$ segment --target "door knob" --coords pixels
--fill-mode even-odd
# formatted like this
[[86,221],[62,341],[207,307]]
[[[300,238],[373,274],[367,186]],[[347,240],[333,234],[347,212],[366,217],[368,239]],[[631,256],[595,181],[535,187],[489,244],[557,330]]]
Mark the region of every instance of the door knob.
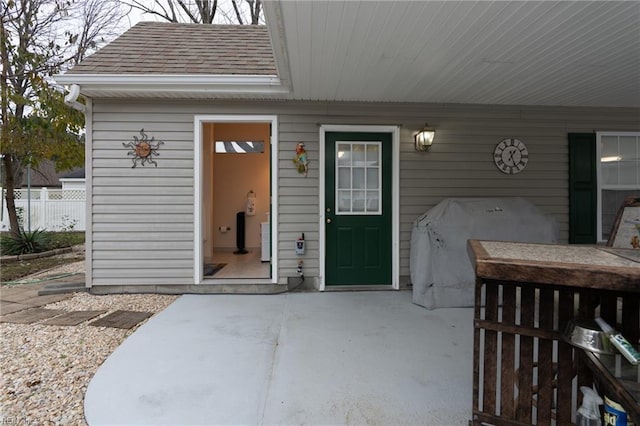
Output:
[[330,224],[331,223],[331,219],[329,217],[326,221],[326,223]]

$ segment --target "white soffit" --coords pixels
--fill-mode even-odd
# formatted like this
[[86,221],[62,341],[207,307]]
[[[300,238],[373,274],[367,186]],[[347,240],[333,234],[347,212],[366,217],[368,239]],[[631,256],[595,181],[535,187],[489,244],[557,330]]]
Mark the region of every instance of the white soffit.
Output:
[[294,99],[315,100],[542,105],[640,107],[640,1],[407,1],[311,0],[265,2],[265,11],[280,73],[286,75]]

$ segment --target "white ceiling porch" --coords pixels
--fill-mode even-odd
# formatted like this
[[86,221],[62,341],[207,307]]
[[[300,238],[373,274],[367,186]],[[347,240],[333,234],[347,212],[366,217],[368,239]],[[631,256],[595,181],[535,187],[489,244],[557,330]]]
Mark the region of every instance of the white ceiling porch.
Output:
[[630,107],[640,107],[640,1],[364,1],[360,0],[308,1],[274,0],[265,2],[265,11],[280,78],[292,90],[288,98],[313,100],[454,103],[490,104]]

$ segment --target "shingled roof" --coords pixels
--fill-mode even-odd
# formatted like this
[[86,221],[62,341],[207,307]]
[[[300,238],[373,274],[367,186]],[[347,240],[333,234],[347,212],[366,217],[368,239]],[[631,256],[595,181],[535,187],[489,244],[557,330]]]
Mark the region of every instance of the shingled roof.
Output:
[[267,27],[252,25],[211,25],[149,22],[140,22],[109,44],[84,60],[69,71],[68,75],[95,74],[127,74],[236,75],[277,75],[277,71]]

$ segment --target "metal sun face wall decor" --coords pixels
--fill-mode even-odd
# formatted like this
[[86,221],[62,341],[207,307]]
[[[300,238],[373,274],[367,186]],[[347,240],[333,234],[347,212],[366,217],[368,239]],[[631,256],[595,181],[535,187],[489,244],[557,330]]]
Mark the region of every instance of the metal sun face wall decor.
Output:
[[148,163],[157,167],[157,162],[153,160],[153,156],[159,156],[158,152],[160,145],[165,143],[162,141],[155,141],[155,136],[150,139],[146,133],[145,134],[143,128],[140,132],[141,137],[133,136],[133,141],[126,143],[122,143],[124,147],[129,149],[127,155],[132,156],[132,168],[136,168],[139,160],[142,166],[144,166]]

